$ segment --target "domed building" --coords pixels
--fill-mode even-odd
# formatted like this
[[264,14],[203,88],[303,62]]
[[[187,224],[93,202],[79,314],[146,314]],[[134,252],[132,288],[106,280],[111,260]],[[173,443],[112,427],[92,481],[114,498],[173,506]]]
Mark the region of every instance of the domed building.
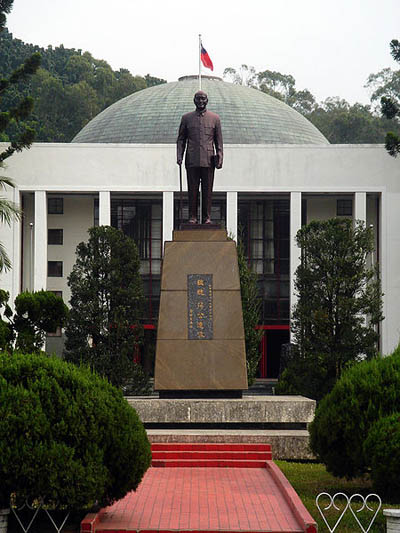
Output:
[[[212,219],[223,227],[235,238],[241,234],[250,265],[258,275],[262,298],[263,355],[259,372],[259,377],[276,378],[279,370],[280,346],[290,339],[290,308],[295,301],[294,274],[301,258],[294,237],[301,225],[311,220],[343,216],[362,220],[374,228],[377,250],[372,260],[379,262],[385,299],[384,320],[380,328],[382,353],[388,353],[398,342],[398,316],[400,312],[400,287],[395,272],[400,261],[398,202],[400,197],[399,161],[388,156],[382,145],[330,145],[324,136],[304,117],[282,102],[255,89],[227,83],[216,77],[203,76],[202,87],[209,97],[208,109],[220,115],[224,142],[224,167],[215,173]],[[24,216],[21,223],[14,223],[11,230],[2,226],[0,238],[12,258],[13,270],[1,275],[1,288],[10,290],[12,301],[20,291],[45,289],[58,291],[68,303],[70,296],[67,279],[75,261],[75,250],[78,243],[87,239],[87,229],[95,224],[118,226],[138,243],[142,264],[142,273],[148,299],[146,326],[148,335],[154,335],[158,311],[163,243],[172,240],[172,231],[179,226],[179,171],[176,161],[176,141],[181,115],[194,109],[193,97],[198,88],[197,76],[185,76],[174,82],[156,86],[135,93],[111,105],[86,125],[69,144],[38,143],[7,160],[7,175],[13,177],[18,187],[9,193],[23,208]],[[61,336],[48,338],[48,349],[61,349]],[[187,218],[187,205],[185,197],[183,213]],[[186,192],[186,176],[182,185]]]
[[[178,82],[163,84],[137,92],[115,103],[102,112],[86,125],[71,142],[88,143],[176,144],[177,131],[182,115],[194,109],[193,96],[199,88],[198,76],[186,76],[180,78]],[[303,116],[281,101],[255,89],[225,82],[218,77],[202,76],[202,90],[207,93],[209,100],[208,109],[220,115],[223,131],[224,144],[328,144],[326,138]]]

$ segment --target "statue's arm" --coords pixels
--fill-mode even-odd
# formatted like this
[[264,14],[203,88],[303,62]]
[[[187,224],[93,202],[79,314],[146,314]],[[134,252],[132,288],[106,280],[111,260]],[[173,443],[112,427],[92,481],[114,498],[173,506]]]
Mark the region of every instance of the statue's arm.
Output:
[[221,169],[223,164],[223,142],[222,133],[221,122],[219,118],[216,121],[214,138],[215,150],[216,148],[217,162],[216,167],[217,169]]
[[177,141],[177,164],[180,165],[182,164],[184,154],[186,146],[187,138],[187,130],[186,121],[184,117],[182,117],[182,118],[179,129]]

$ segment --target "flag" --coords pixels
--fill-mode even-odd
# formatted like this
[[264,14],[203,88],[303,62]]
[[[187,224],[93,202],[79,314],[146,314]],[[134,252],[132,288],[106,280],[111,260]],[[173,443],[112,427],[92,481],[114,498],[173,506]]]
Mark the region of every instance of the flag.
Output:
[[201,43],[201,60],[204,67],[211,69],[213,72],[213,65],[212,61],[209,56],[206,50]]

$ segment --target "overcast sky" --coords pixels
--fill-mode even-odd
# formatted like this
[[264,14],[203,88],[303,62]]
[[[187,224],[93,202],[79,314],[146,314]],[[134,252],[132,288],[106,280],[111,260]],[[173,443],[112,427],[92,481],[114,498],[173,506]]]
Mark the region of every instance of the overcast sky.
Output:
[[308,88],[319,101],[329,96],[339,96],[351,102],[369,103],[368,91],[363,87],[369,74],[387,67],[397,68],[390,55],[389,44],[394,37],[400,40],[400,0],[248,0],[244,2],[235,0],[107,0],[14,0],[14,7],[8,18],[8,28],[16,38],[45,47],[49,45],[88,50],[95,58],[106,60],[114,69],[127,68],[134,74],[149,74],[174,82],[179,76],[198,73],[198,34],[202,33],[203,43],[214,64],[214,74],[222,77],[223,69],[229,66],[237,68],[244,63],[255,67],[256,71],[271,70],[293,75],[298,89]]

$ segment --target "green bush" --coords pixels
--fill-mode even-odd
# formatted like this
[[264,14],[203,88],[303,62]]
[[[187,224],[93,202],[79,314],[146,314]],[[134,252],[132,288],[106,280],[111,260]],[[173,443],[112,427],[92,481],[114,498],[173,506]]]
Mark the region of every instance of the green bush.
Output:
[[123,497],[127,492],[136,489],[151,461],[150,446],[144,429],[136,413],[123,398],[121,391],[85,367],[79,367],[45,355],[15,353],[11,355],[2,353],[0,359],[0,505],[8,506],[10,494],[14,493],[19,502],[29,498],[41,497],[47,502],[57,502],[71,509],[82,509],[92,506],[95,502],[105,505]]
[[311,448],[326,466],[328,471],[336,476],[350,479],[368,472],[370,467],[370,457],[364,453],[363,445],[373,424],[381,418],[400,411],[400,345],[391,356],[365,361],[354,365],[344,372],[330,393],[323,398],[317,408],[314,420],[310,426],[310,440]]
[[400,494],[400,411],[389,416],[382,418],[371,427],[364,445],[364,454],[368,459],[371,466],[371,477],[376,491],[383,497],[389,500],[394,498],[398,499]]

